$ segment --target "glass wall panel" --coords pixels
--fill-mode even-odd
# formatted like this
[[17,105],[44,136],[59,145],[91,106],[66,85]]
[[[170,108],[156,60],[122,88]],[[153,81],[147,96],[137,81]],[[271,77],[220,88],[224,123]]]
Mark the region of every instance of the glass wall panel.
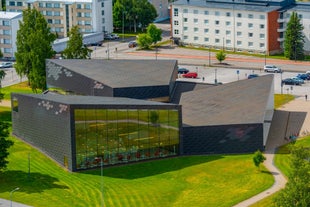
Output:
[[78,109],[74,111],[75,119],[75,128],[77,169],[82,169],[105,165],[130,162],[146,159],[177,155],[179,146],[179,115],[177,110],[160,110],[154,109],[150,110],[146,109],[139,110],[135,109]]

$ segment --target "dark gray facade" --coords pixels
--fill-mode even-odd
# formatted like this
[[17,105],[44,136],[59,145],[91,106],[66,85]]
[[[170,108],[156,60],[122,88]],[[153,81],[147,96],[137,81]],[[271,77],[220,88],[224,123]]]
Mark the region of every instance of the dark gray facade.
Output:
[[[103,159],[103,165],[109,165],[126,163],[149,159],[166,157],[179,155],[179,149],[181,121],[181,107],[177,105],[123,98],[61,95],[57,94],[12,94],[12,100],[13,108],[12,112],[13,134],[30,144],[49,156],[62,166],[72,171],[97,167],[101,164],[97,159]],[[104,142],[109,139],[113,140],[119,144],[112,146],[113,150],[100,151],[91,148],[98,146],[106,147],[110,142]],[[153,111],[158,112],[157,124],[151,123],[151,116]],[[118,147],[130,142],[134,143],[125,149]],[[110,115],[102,116],[103,112],[110,112]],[[103,124],[105,126],[112,125],[109,129],[102,128]],[[132,115],[133,113],[138,115],[140,119]],[[146,146],[146,143],[153,143],[153,145]],[[89,150],[84,151],[84,144]],[[114,134],[114,130],[118,130],[118,134]],[[140,157],[133,157],[139,153]],[[99,136],[106,133],[107,136]],[[113,133],[109,135],[109,130]],[[160,136],[155,134],[160,132]],[[129,135],[124,137],[124,133]],[[118,141],[124,139],[121,143]],[[133,127],[139,128],[140,124],[140,130]],[[118,158],[122,155],[122,159]],[[147,128],[150,132],[146,131]]]
[[177,78],[177,61],[173,60],[117,60],[58,60],[52,59],[46,61],[46,68],[47,72],[46,79],[48,88],[54,87],[79,95],[103,96],[114,97],[123,97],[141,99],[156,99],[160,98],[163,100],[168,101],[173,91],[175,82]]
[[259,150],[264,151],[263,140],[263,124],[245,124],[243,125],[227,125],[217,126],[183,127],[183,140],[182,153],[185,155],[192,155],[215,154],[220,154],[243,153],[252,153],[259,149]]

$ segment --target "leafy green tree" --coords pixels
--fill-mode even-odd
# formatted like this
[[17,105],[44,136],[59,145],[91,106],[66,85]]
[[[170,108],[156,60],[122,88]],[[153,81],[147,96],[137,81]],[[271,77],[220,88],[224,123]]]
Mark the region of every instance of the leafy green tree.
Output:
[[304,39],[303,30],[304,28],[300,21],[300,17],[299,19],[297,12],[293,12],[287,25],[287,28],[285,33],[284,46],[284,53],[285,57],[290,59],[291,60],[303,60],[304,58],[304,49],[303,49],[305,41]]
[[132,28],[136,33],[137,27],[138,26],[143,28],[141,29],[145,28],[152,22],[156,19],[157,15],[157,13],[155,7],[147,0],[115,0],[114,4],[113,5],[113,24],[119,31],[124,25],[124,29],[132,31]]
[[4,78],[6,74],[4,70],[0,70],[0,103],[1,101],[4,97],[4,95],[1,91],[2,85],[1,83]]
[[44,17],[38,10],[34,9],[28,9],[23,11],[23,21],[19,21],[20,28],[17,32],[17,42],[16,40],[17,52],[15,53],[16,61],[15,68],[18,75],[27,77],[30,86],[35,93],[39,89],[46,90],[46,81],[45,60],[51,58],[55,55],[55,51],[52,48],[52,42],[56,39],[55,34],[51,33],[50,28],[47,23]]
[[264,162],[266,159],[260,150],[257,150],[254,154],[253,161],[256,167],[259,168],[260,164]]
[[151,44],[152,44],[152,38],[147,34],[139,34],[137,40],[137,41],[139,48],[144,49],[149,49]]
[[162,33],[161,29],[157,28],[156,25],[152,24],[150,24],[147,28],[147,34],[152,38],[152,42],[155,44],[159,41],[163,40],[162,39]]
[[217,51],[216,56],[217,59],[221,64],[223,60],[224,61],[226,59],[226,55],[222,50],[218,52]]
[[8,149],[10,147],[13,145],[13,141],[7,139],[9,135],[9,124],[6,122],[4,122],[0,121],[0,170],[1,170],[6,168],[8,163],[7,158],[9,154]]
[[275,199],[275,206],[278,207],[310,207],[310,152],[309,148],[304,148],[303,146],[299,146],[293,145],[291,152],[291,159],[290,165],[292,170],[288,177],[288,181],[284,190],[280,191],[279,195]]
[[83,37],[79,30],[79,27],[77,26],[73,26],[69,32],[69,40],[65,49],[62,54],[64,58],[69,59],[85,59],[90,58],[90,54],[91,50],[87,48],[87,47],[83,45]]

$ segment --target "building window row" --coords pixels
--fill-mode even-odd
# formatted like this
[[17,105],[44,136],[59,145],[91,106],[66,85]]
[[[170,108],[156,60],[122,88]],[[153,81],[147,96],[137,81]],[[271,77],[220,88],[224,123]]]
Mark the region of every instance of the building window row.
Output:
[[47,3],[39,2],[39,7],[42,8],[60,8],[61,6],[61,4],[59,3]]
[[91,4],[78,4],[76,5],[77,9],[85,9],[90,10],[91,8]]
[[77,15],[77,17],[91,17],[91,13],[87,12],[83,13],[82,12],[78,12]]

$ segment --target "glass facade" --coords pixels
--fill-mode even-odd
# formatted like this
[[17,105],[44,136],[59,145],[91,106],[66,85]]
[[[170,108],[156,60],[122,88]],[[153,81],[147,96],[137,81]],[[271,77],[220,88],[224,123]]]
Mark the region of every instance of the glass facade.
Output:
[[179,110],[171,109],[85,109],[74,109],[76,151],[76,170],[83,169],[104,165],[110,165],[137,161],[142,160],[169,156],[173,156],[179,154]]

